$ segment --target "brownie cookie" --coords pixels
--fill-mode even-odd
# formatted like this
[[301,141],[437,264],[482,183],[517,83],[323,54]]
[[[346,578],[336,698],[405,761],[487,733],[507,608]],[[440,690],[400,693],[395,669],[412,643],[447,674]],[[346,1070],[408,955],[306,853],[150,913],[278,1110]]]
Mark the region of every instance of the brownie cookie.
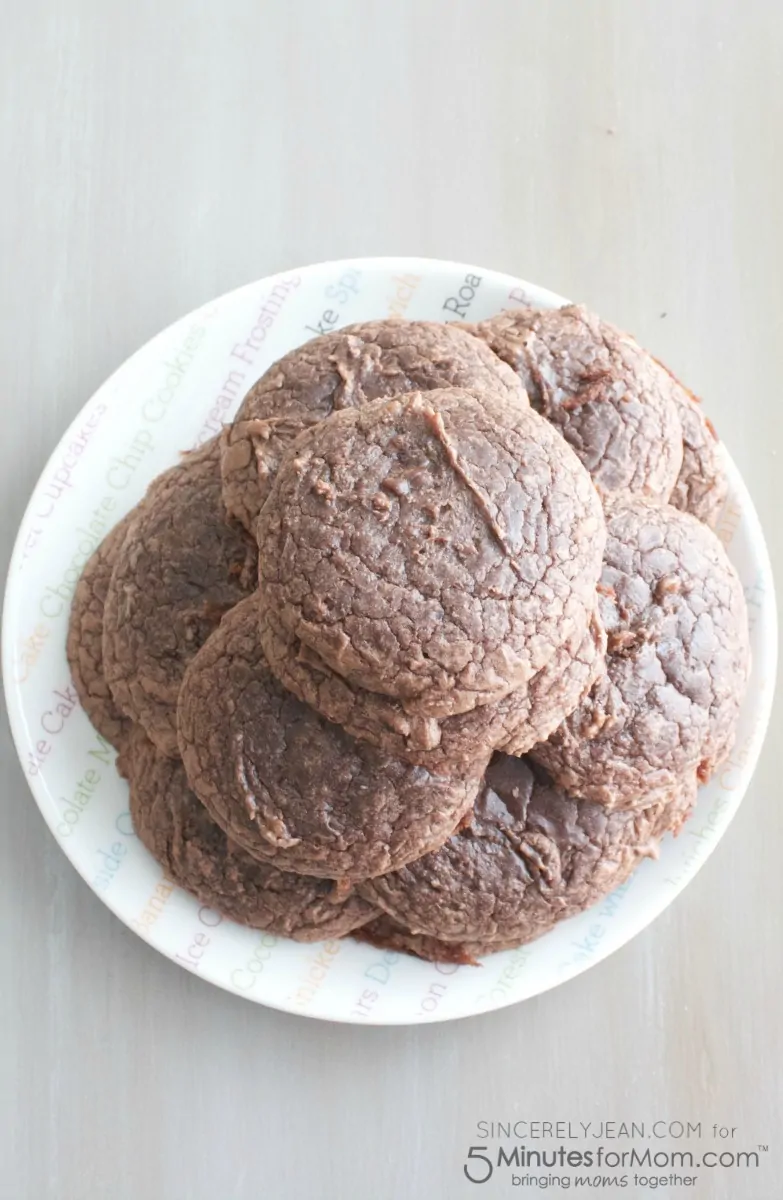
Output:
[[549,736],[574,709],[603,670],[606,638],[598,616],[594,614],[586,633],[569,638],[527,684],[499,699],[460,715],[442,718],[408,715],[399,700],[353,686],[300,641],[287,634],[267,609],[261,620],[261,643],[270,668],[288,691],[357,738],[365,740],[391,754],[435,771],[473,763],[477,758],[499,748],[510,754],[521,754]]
[[471,814],[445,845],[404,868],[360,885],[361,894],[411,934],[464,944],[462,950],[469,958],[491,949],[521,944],[539,936],[559,921],[584,910],[626,880],[643,857],[656,855],[660,836],[668,830],[677,830],[689,812],[696,788],[666,804],[656,804],[639,811],[610,813],[603,805],[573,799],[552,784],[546,774],[523,759],[500,755],[493,759]]
[[634,341],[581,306],[570,305],[556,310],[514,309],[474,326],[494,351],[517,371],[533,407],[555,425],[578,454],[603,496],[629,492],[667,501],[676,482],[683,462],[683,437],[678,404],[682,390],[670,374]]
[[107,595],[104,621],[103,654],[106,679],[119,709],[146,729],[147,734],[162,753],[177,757],[176,702],[184,669],[225,613],[255,588],[257,549],[240,525],[227,518],[222,504],[218,442],[214,439],[157,478],[150,487],[115,564]]
[[228,839],[190,789],[182,763],[160,755],[139,726],[135,726],[119,763],[130,784],[130,812],[136,833],[172,881],[193,894],[201,902],[239,923],[305,942],[341,937],[370,919],[376,911],[353,890],[344,895],[332,881],[281,871],[271,864],[256,861]]
[[224,435],[222,461],[225,507],[251,531],[289,442],[306,427],[341,409],[359,407],[372,400],[417,390],[423,391],[450,386],[489,388],[526,405],[521,385],[511,369],[491,352],[485,343],[460,329],[437,323],[391,319],[356,324],[318,337],[287,354],[267,371],[246,396],[233,424]]
[[746,607],[741,583],[715,534],[688,513],[638,500],[617,506],[607,514],[608,538],[600,592],[600,610],[608,636],[607,671],[563,725],[532,753],[567,791],[614,808],[631,807],[655,795],[665,800],[687,786],[705,782],[730,751],[749,672],[750,657]]
[[659,364],[669,373],[676,385],[674,392],[683,435],[683,463],[669,501],[676,508],[690,513],[711,527],[716,527],[728,493],[728,482],[720,451],[720,443],[714,428],[702,410],[700,400],[679,382],[664,364]]
[[594,606],[605,528],[599,499],[584,468],[557,432],[530,410],[492,394],[450,389],[410,395],[336,413],[301,435],[282,466],[258,521],[260,599],[288,633],[316,652],[332,670],[358,686],[401,700],[407,712],[436,717],[450,716],[499,698],[528,681],[576,629],[585,630]]
[[191,786],[220,826],[253,856],[274,861],[280,868],[330,878],[359,880],[393,869],[443,843],[470,807],[478,789],[489,755],[479,759],[471,771],[439,776],[358,742],[284,690],[269,670],[260,645],[256,596],[250,598],[230,612],[190,665],[181,688],[178,715],[182,756]]
[[83,709],[99,734],[118,750],[131,726],[113,699],[105,678],[102,645],[105,603],[113,569],[124,539],[137,511],[132,509],[107,535],[87,562],[75,590],[69,620],[66,651],[74,685]]

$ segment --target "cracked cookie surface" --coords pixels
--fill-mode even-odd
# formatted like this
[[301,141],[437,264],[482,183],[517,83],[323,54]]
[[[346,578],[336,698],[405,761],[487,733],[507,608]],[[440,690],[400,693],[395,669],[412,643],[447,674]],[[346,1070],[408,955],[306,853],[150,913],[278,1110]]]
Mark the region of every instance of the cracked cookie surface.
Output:
[[370,919],[376,911],[353,890],[343,896],[332,881],[278,870],[274,865],[257,861],[226,837],[190,788],[181,762],[161,755],[139,727],[135,726],[118,765],[130,783],[130,810],[135,832],[172,881],[189,891],[203,904],[244,925],[305,942],[342,937]]
[[227,615],[188,669],[181,689],[178,715],[182,756],[191,786],[221,827],[250,853],[284,869],[336,879],[362,879],[387,871],[438,846],[447,838],[470,807],[478,789],[489,755],[477,759],[470,772],[437,774],[395,758],[354,739],[283,689],[269,670],[260,645],[256,596],[249,598]]
[[674,378],[632,339],[581,306],[569,305],[552,311],[522,308],[504,312],[472,327],[517,372],[534,408],[551,422],[574,449],[603,496],[630,493],[668,501],[683,464],[683,434],[679,413],[684,391]]
[[499,755],[492,760],[471,814],[443,847],[400,870],[361,885],[360,892],[411,935],[458,943],[467,960],[483,953],[532,940],[561,920],[584,910],[626,880],[642,858],[656,854],[660,837],[668,830],[676,831],[688,814],[696,790],[640,811],[609,813],[603,805],[573,799],[555,786],[542,770],[526,760]]
[[111,530],[94,552],[85,566],[74,593],[69,619],[66,652],[75,688],[83,708],[98,733],[118,750],[130,730],[130,722],[117,705],[106,682],[103,660],[104,609],[112,573],[123,543],[137,512],[134,508]]
[[530,410],[489,394],[449,389],[410,395],[334,414],[300,436],[282,467],[258,521],[260,601],[285,629],[353,684],[401,700],[407,712],[437,717],[454,715],[503,696],[529,680],[576,629],[585,630],[594,607],[605,529],[600,501],[585,469],[552,427]]
[[160,752],[177,757],[176,704],[184,669],[226,612],[256,588],[257,548],[241,526],[228,518],[222,504],[218,445],[215,439],[189,454],[151,484],[117,558],[108,591],[104,616],[103,657],[106,680],[119,709],[143,727]]
[[308,426],[341,409],[359,407],[378,398],[448,386],[489,388],[525,405],[527,401],[516,374],[479,339],[458,328],[432,322],[391,319],[359,323],[316,338],[295,349],[271,366],[246,396],[231,427],[224,434],[222,448],[224,497],[227,509],[252,532],[261,507],[290,442]]
[[664,798],[686,785],[705,783],[731,749],[751,665],[745,599],[740,581],[716,535],[692,516],[670,507],[637,500],[616,506],[607,513],[608,537],[598,603],[608,637],[607,670],[559,730],[531,753],[567,791],[615,807],[631,807],[655,793]]
[[267,609],[261,613],[261,642],[271,670],[288,690],[349,733],[399,757],[436,771],[474,762],[480,755],[499,749],[511,754],[521,754],[548,737],[577,705],[604,669],[605,635],[598,616],[594,614],[585,633],[575,632],[525,685],[501,698],[461,714],[443,718],[410,715],[396,699],[353,686],[298,640],[287,634]]
[[676,385],[674,393],[683,434],[683,463],[668,502],[673,506],[691,514],[712,528],[716,527],[728,493],[728,483],[719,439],[711,422],[704,412],[699,398],[682,384],[664,365],[664,369],[670,374]]

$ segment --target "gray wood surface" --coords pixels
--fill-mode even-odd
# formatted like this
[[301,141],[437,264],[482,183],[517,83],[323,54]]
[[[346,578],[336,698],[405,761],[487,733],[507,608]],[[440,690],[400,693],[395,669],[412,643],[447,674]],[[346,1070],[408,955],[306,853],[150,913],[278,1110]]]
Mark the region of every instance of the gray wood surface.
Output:
[[[783,341],[783,8],[777,0],[396,0],[299,1],[4,0],[0,43],[0,401],[2,405],[0,536],[6,558],[28,493],[66,423],[109,372],[158,328],[217,293],[278,269],[348,254],[409,253],[462,259],[514,272],[584,301],[637,333],[701,393],[753,491],[776,562],[781,563],[781,345]],[[770,1143],[766,1168],[719,1173],[699,1186],[618,1195],[778,1200],[781,1190],[783,906],[780,709],[753,785],[733,828],[693,884],[655,925],[610,960],[558,991],[497,1014],[438,1027],[378,1030],[330,1026],[269,1012],[218,991],[159,957],[115,919],[77,876],[46,830],[28,791],[3,725],[0,825],[0,1198],[11,1200],[210,1200],[418,1197],[436,1200],[475,1194],[461,1170],[478,1119],[679,1119],[737,1126],[744,1147]],[[479,1195],[532,1194],[497,1178]]]

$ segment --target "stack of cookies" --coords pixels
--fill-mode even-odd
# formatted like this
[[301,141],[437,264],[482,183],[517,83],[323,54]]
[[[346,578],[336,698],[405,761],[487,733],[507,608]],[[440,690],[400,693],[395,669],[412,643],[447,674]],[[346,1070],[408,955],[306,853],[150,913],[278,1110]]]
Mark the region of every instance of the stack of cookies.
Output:
[[303,941],[352,935],[434,960],[462,962],[531,940],[616,887],[687,818],[698,789],[730,751],[749,670],[747,618],[741,585],[713,530],[727,492],[716,437],[694,396],[632,339],[577,306],[555,310],[516,309],[473,327],[398,320],[369,322],[317,337],[274,364],[246,396],[232,425],[159,477],[88,562],[75,594],[67,651],[79,695],[97,730],[117,747],[137,834],[173,880],[233,920]]

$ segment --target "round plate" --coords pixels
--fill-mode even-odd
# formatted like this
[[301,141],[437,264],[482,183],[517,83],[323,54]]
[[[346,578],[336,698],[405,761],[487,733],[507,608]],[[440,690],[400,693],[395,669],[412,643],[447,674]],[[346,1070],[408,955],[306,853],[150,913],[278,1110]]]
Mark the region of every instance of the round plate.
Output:
[[748,600],[755,668],[732,756],[701,794],[694,815],[677,841],[667,838],[658,861],[645,861],[629,882],[589,911],[560,925],[532,945],[490,956],[480,968],[435,965],[347,940],[305,946],[237,926],[174,887],[135,837],[128,814],[127,786],[116,773],[113,750],[97,736],[75,698],[64,653],[70,600],[82,567],[111,526],[140,499],[153,476],[176,461],[181,451],[216,434],[269,364],[296,345],[320,333],[360,320],[393,316],[439,320],[478,319],[523,302],[550,308],[565,300],[523,281],[474,266],[419,259],[364,259],[322,264],[264,279],[228,294],[176,322],[137,352],[99,389],[64,435],[41,476],[21,524],[9,572],[3,626],[3,670],[13,736],[33,794],[52,832],[80,874],[117,916],[163,954],[219,986],[268,1006],[323,1019],[370,1024],[418,1023],[452,1019],[499,1008],[558,985],[606,957],[649,924],[695,875],[729,825],[752,776],[768,721],[776,663],[776,622],[772,575],[758,518],[740,476],[730,463],[731,493],[718,530],[742,579]]

